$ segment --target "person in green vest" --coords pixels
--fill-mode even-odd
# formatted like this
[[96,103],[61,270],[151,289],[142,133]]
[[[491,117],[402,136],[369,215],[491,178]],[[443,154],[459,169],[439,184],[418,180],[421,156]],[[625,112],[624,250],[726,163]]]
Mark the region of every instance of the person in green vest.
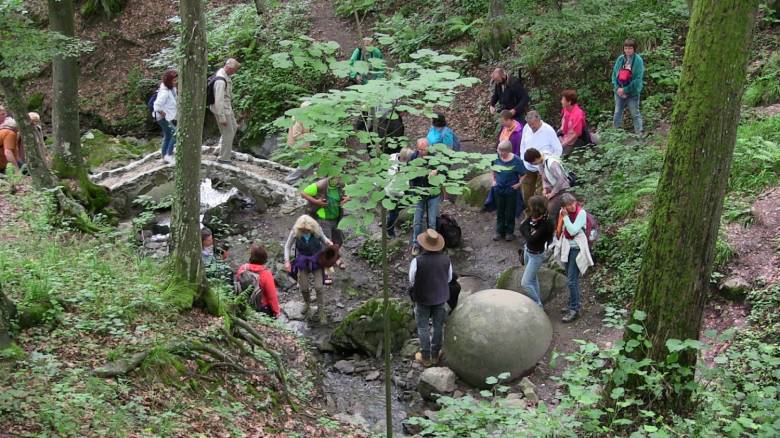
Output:
[[[349,62],[350,66],[350,72],[349,74],[350,80],[357,84],[364,84],[369,80],[375,79],[384,76],[384,67],[378,67],[370,64],[370,59],[377,59],[382,60],[383,56],[381,51],[373,45],[374,41],[373,38],[366,37],[362,39],[362,47],[357,47],[353,52]],[[369,62],[369,73],[366,75],[357,72],[352,68],[357,61]]]
[[[338,228],[338,224],[343,215],[342,204],[348,200],[342,195],[343,187],[343,180],[338,177],[331,177],[322,179],[305,187],[300,195],[309,203],[310,209],[309,215],[316,219],[320,225],[327,238],[340,247],[343,245],[343,233]],[[346,268],[340,258],[336,265],[342,269]],[[331,275],[324,283],[331,284],[332,282]]]

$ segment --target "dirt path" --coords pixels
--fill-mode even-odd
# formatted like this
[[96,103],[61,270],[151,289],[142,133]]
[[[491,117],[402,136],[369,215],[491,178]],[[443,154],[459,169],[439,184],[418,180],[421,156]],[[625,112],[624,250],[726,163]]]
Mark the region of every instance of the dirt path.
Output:
[[316,0],[312,2],[310,18],[311,22],[310,35],[314,38],[325,41],[334,41],[339,43],[343,56],[349,56],[352,52],[360,43],[360,38],[353,22],[348,22],[343,20],[337,16],[332,1],[326,0]]
[[780,281],[780,237],[780,205],[778,201],[780,197],[780,187],[776,187],[760,194],[750,210],[755,221],[747,227],[743,227],[740,223],[732,223],[727,226],[727,240],[737,255],[729,264],[729,276],[741,277],[754,287],[759,287],[776,283]]

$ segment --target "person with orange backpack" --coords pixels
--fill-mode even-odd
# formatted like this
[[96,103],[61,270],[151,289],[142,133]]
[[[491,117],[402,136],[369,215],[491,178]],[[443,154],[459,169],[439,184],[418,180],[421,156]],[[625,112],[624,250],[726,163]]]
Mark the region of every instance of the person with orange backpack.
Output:
[[579,276],[584,274],[594,263],[590,252],[591,236],[595,239],[596,230],[592,227],[596,222],[591,215],[590,228],[588,218],[589,214],[584,210],[571,193],[564,193],[561,198],[562,205],[558,218],[558,224],[556,232],[558,239],[555,246],[554,253],[555,260],[559,262],[566,272],[570,296],[567,308],[563,309],[562,321],[569,324],[578,317],[581,307],[580,299]]
[[242,265],[238,268],[234,280],[234,289],[237,294],[246,294],[250,307],[273,318],[277,318],[281,312],[279,304],[277,291],[272,273],[267,268],[265,265],[268,259],[268,254],[264,247],[260,245],[251,245],[249,262]]

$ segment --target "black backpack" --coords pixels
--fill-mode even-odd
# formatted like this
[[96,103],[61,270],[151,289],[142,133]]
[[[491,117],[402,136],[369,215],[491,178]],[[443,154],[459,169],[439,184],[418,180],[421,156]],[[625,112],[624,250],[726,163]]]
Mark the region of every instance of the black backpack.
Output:
[[224,77],[214,75],[208,78],[207,82],[207,86],[206,101],[207,106],[213,105],[215,102],[214,84],[219,80],[226,81]]
[[451,216],[447,214],[441,214],[437,219],[437,232],[443,236],[445,241],[445,248],[454,248],[460,246],[461,242],[462,232],[460,227],[455,219]]
[[150,115],[154,122],[156,120],[154,108],[154,104],[156,100],[158,95],[159,89],[157,89],[151,94],[147,100],[146,104]]

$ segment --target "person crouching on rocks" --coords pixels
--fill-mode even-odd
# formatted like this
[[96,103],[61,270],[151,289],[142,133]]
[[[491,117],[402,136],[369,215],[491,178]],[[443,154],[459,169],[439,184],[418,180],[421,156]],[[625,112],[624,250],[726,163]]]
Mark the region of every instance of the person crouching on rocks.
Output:
[[[417,236],[417,241],[424,252],[413,259],[409,268],[410,294],[411,298],[415,304],[415,316],[421,351],[416,353],[415,359],[425,367],[429,367],[438,363],[440,357],[443,335],[443,326],[446,315],[445,306],[450,294],[449,284],[452,279],[453,273],[451,261],[449,256],[441,252],[445,245],[444,238],[436,230],[428,229]],[[431,320],[433,325],[433,337],[430,336],[430,326]]]
[[[318,262],[318,258],[322,250],[332,245],[332,241],[325,236],[319,224],[310,215],[302,215],[296,221],[292,228],[285,245],[284,250],[285,270],[297,280],[305,304],[304,313],[309,318],[311,297],[310,293],[312,281],[317,297],[319,320],[322,325],[328,323],[324,311],[323,268]],[[292,262],[290,257],[294,249],[295,256]]]

